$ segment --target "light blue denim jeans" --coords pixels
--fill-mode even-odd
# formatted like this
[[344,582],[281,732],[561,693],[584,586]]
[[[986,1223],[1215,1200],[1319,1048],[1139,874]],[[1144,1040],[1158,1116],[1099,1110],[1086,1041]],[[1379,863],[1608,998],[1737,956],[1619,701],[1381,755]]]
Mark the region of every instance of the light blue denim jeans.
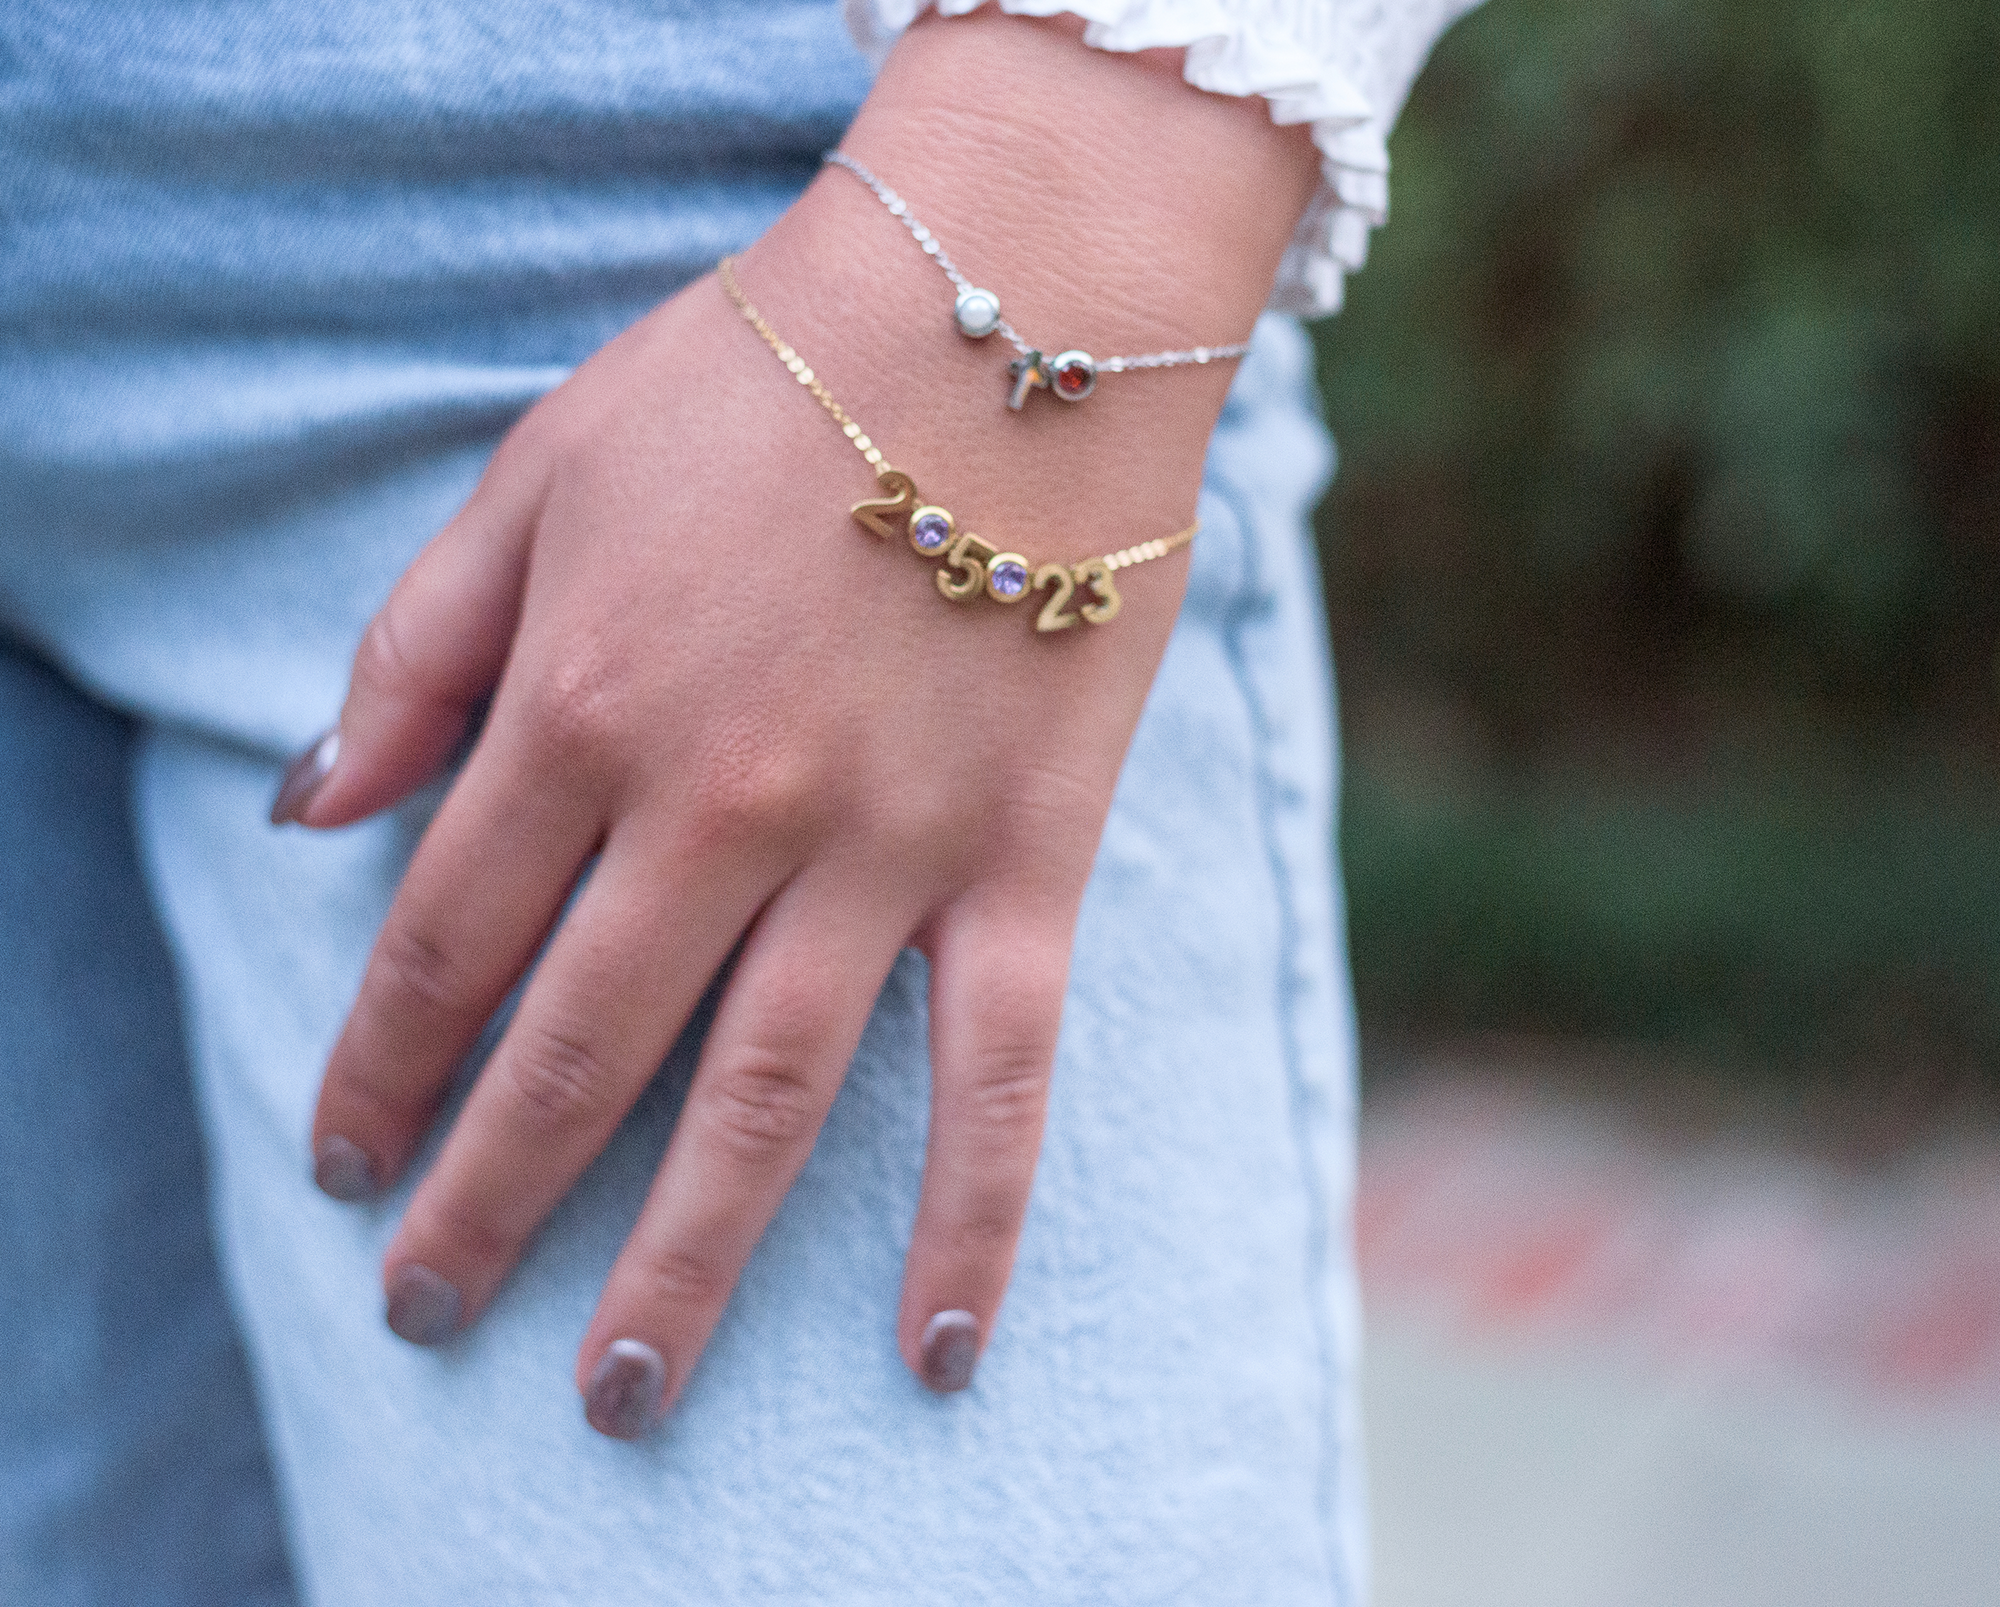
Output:
[[[1352,1033],[1331,864],[1328,682],[1306,519],[1330,461],[1298,329],[1266,319],[1212,444],[1187,603],[1127,762],[1082,914],[1041,1168],[1010,1296],[972,1390],[930,1397],[897,1357],[892,1329],[927,1120],[923,963],[911,954],[894,971],[823,1135],[663,1431],[634,1445],[588,1431],[571,1381],[573,1350],[665,1144],[694,1058],[697,1024],[478,1326],[441,1351],[412,1350],[382,1327],[378,1263],[408,1188],[375,1207],[338,1206],[310,1186],[305,1140],[321,1064],[433,795],[351,830],[316,836],[263,824],[278,768],[336,709],[357,634],[404,565],[466,495],[507,423],[602,340],[770,222],[836,138],[866,85],[831,3],[614,6],[606,1],[32,4],[0,16],[0,624],[89,701],[18,658],[6,667],[0,806],[19,871],[0,883],[0,967],[35,982],[0,1011],[0,1364],[0,1595],[39,1602],[283,1600],[261,1455],[266,1444],[299,1596],[315,1604],[1358,1603],[1363,1589],[1351,1246]],[[208,1172],[205,1222],[169,1003],[120,831],[124,771],[106,707],[133,721],[132,805],[146,888],[174,958]],[[145,1559],[163,1536],[182,1554],[178,1596]],[[56,938],[89,964],[31,963]],[[229,1306],[203,1259],[211,1221]],[[240,1330],[259,1417],[234,1356]]]

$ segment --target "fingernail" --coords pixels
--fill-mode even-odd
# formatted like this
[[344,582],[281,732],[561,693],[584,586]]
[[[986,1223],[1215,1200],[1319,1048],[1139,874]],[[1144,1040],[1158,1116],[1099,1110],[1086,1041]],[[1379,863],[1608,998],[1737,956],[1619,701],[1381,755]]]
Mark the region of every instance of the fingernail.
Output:
[[641,1438],[655,1426],[661,1418],[667,1371],[662,1357],[653,1347],[632,1338],[613,1341],[593,1372],[586,1396],[586,1419],[593,1428],[606,1436],[626,1440]]
[[971,1383],[979,1354],[979,1329],[977,1320],[969,1311],[949,1310],[935,1315],[926,1326],[920,1344],[921,1371],[923,1382],[935,1392],[948,1393],[963,1390]]
[[314,1154],[314,1179],[317,1186],[334,1200],[353,1202],[371,1199],[379,1190],[370,1159],[359,1146],[339,1135],[330,1135],[319,1141]]
[[389,1282],[386,1323],[400,1337],[416,1346],[433,1346],[451,1337],[457,1330],[463,1303],[459,1291],[435,1271],[419,1263],[408,1263],[398,1269]]
[[339,731],[337,725],[320,736],[288,766],[271,806],[270,820],[273,825],[297,823],[330,773],[338,757],[340,744]]

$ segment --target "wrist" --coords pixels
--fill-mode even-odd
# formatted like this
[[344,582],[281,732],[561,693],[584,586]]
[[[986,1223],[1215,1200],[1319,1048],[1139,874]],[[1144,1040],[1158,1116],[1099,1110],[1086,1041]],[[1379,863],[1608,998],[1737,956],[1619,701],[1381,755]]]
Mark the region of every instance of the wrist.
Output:
[[[1311,144],[1300,130],[1274,128],[1262,104],[1203,94],[1180,81],[1177,52],[1122,57],[1085,49],[1071,28],[993,14],[914,28],[892,55],[875,92],[843,144],[905,195],[966,272],[996,293],[1027,336],[1108,355],[1228,343],[1245,337],[1263,304],[1295,219],[1317,180]],[[1168,534],[1190,517],[1208,439],[1236,364],[1120,374],[1075,407],[1042,396],[1016,414],[1006,410],[1008,350],[998,335],[974,342],[954,329],[951,284],[858,179],[828,171],[743,261],[749,288],[890,454],[940,500],[951,498],[981,529],[1089,527],[1115,537],[1112,546]],[[1050,102],[1077,105],[1075,117],[1050,118]]]
[[1107,352],[1217,345],[1242,338],[1266,302],[1280,259],[1318,183],[1318,156],[1304,127],[1273,125],[1265,101],[1196,91],[1181,77],[1182,51],[1114,53],[1083,46],[1081,23],[1072,18],[1033,19],[987,9],[945,22],[928,15],[902,38],[842,146],[918,202],[932,228],[988,269],[1022,327],[1038,331],[1075,330],[1074,343]]

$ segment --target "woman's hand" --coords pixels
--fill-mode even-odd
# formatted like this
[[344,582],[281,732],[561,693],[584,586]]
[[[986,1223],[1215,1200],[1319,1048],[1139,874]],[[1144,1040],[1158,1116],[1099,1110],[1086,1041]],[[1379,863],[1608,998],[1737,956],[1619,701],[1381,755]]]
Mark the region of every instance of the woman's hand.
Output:
[[[332,762],[304,761],[282,812],[317,828],[359,820],[428,780],[461,739],[469,710],[492,694],[486,727],[409,865],[328,1068],[313,1132],[321,1185],[346,1198],[379,1190],[408,1165],[466,1050],[548,940],[534,977],[384,1258],[391,1326],[410,1340],[435,1343],[475,1317],[647,1084],[719,967],[742,944],[665,1160],[581,1346],[577,1373],[592,1423],[609,1434],[642,1433],[683,1384],[755,1243],[808,1155],[892,962],[907,944],[930,957],[934,1120],[898,1326],[902,1354],[933,1388],[963,1387],[1001,1303],[1036,1161],[1076,913],[1122,759],[1175,615],[1185,569],[1180,555],[1131,572],[1116,622],[1045,637],[1032,629],[1038,605],[948,604],[905,543],[866,536],[846,510],[876,489],[856,451],[705,279],[615,339],[518,424],[468,504],[407,572],[361,644]],[[1067,27],[996,17],[916,28],[898,49],[846,146],[896,184],[1019,324],[1108,352],[1221,343],[1248,329],[1314,176],[1310,145],[1251,104],[1198,95],[1161,64],[1085,52]],[[741,262],[743,286],[901,469],[968,526],[1040,560],[1090,557],[1188,524],[1227,368],[1118,376],[1079,408],[1042,398],[1005,410],[1005,351],[951,331],[949,286],[857,182],[829,172]],[[1076,111],[1058,124],[1021,105],[1018,83]]]

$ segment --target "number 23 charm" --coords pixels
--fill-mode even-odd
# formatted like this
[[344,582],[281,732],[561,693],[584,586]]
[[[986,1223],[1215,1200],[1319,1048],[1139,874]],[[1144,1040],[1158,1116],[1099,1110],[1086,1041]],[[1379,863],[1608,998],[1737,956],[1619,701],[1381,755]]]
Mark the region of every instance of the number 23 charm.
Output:
[[[1104,559],[1092,559],[1068,566],[1053,562],[1043,564],[1035,573],[1032,587],[1037,591],[1053,589],[1037,617],[1036,628],[1040,633],[1069,629],[1081,620],[1094,625],[1107,623],[1115,617],[1123,603]],[[1074,613],[1065,611],[1079,587],[1087,589],[1093,600],[1082,603]]]

